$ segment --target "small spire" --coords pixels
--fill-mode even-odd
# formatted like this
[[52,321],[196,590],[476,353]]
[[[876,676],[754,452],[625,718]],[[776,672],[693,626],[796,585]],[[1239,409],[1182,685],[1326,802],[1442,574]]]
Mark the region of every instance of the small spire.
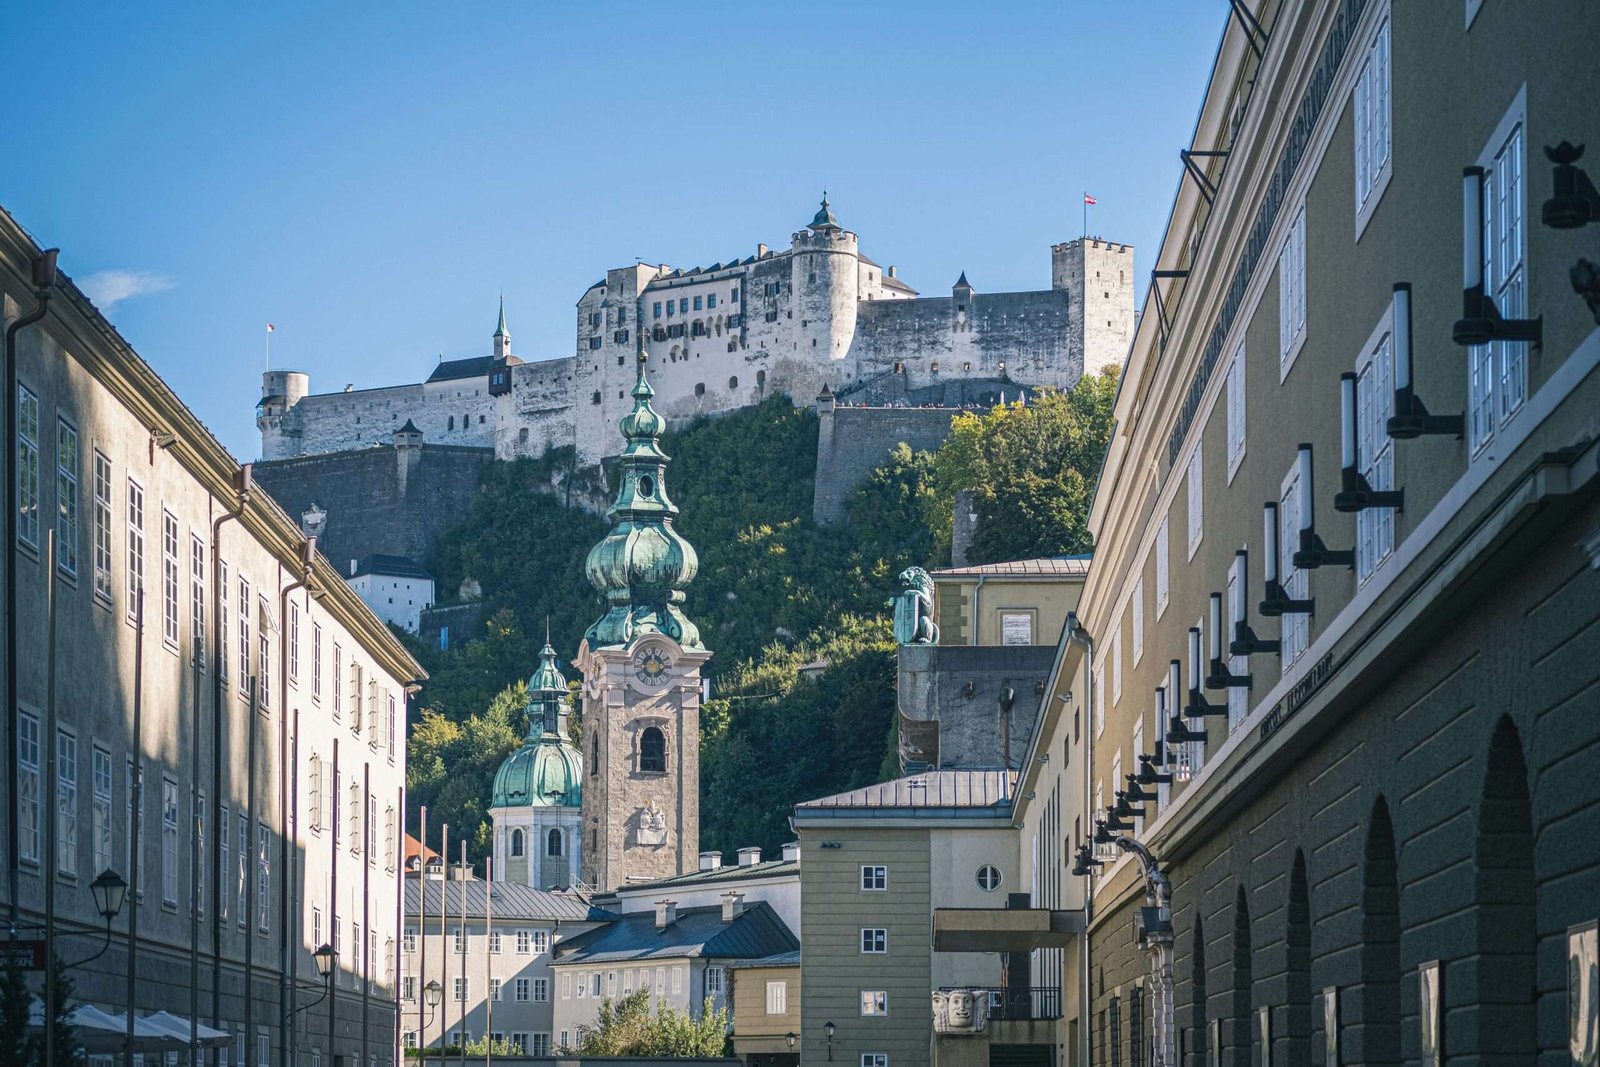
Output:
[[824,189],[819,210],[808,227],[814,231],[826,231],[837,230],[841,228],[831,211],[826,191]]
[[959,288],[972,289],[963,270],[953,288]]
[[498,326],[493,336],[497,338],[505,337],[509,337],[509,331],[507,325],[505,311],[503,291],[500,296],[499,305],[499,309]]

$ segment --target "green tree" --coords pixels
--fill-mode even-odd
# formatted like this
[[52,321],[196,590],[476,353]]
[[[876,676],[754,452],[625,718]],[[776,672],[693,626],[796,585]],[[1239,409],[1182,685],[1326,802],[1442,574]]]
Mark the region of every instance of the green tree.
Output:
[[714,1009],[712,999],[706,998],[698,1020],[660,1000],[652,1013],[649,990],[640,990],[614,1001],[609,997],[603,1000],[593,1027],[580,1031],[576,1052],[584,1056],[650,1056],[684,1058],[723,1057],[727,1048],[728,1015],[725,1009]]
[[467,840],[474,856],[487,852],[489,829],[487,807],[494,775],[503,759],[518,747],[527,726],[522,711],[529,699],[525,681],[519,681],[497,693],[482,713],[470,715],[462,722],[455,722],[433,708],[424,708],[411,728],[407,767],[407,792],[413,820],[418,807],[428,805],[432,827],[449,823],[454,840]]
[[28,1026],[31,995],[23,970],[8,959],[0,974],[0,1063],[28,1063],[34,1054]]

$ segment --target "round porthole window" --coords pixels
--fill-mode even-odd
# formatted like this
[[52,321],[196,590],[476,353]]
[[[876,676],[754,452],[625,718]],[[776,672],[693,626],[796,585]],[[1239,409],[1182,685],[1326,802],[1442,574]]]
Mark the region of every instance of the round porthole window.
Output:
[[998,889],[1002,882],[1002,874],[994,865],[984,865],[977,870],[976,879],[978,885],[984,892],[992,892]]
[[654,487],[653,479],[650,476],[646,475],[639,479],[638,485],[640,495],[647,497],[652,496]]

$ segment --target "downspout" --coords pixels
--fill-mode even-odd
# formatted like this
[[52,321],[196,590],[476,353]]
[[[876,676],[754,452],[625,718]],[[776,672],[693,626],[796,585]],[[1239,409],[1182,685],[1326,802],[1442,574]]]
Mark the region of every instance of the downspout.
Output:
[[[221,584],[220,529],[226,523],[239,518],[249,500],[253,481],[251,464],[243,464],[235,474],[236,503],[233,509],[214,520],[211,529],[212,639],[212,804],[218,815],[219,832],[212,835],[213,872],[212,903],[210,918],[212,929],[211,1026],[222,1029],[220,997],[221,993],[222,925],[221,916],[223,856],[221,849],[220,816],[223,791],[222,755],[223,715],[222,677],[226,667],[221,620],[223,599],[226,593]],[[220,1063],[220,1053],[214,1050],[209,1058],[213,1065]]]
[[310,584],[316,537],[308,537],[302,544],[300,578],[279,590],[278,603],[279,642],[278,691],[280,695],[279,746],[280,865],[282,879],[280,897],[280,960],[279,971],[280,1043],[279,1060],[282,1067],[292,1067],[291,1049],[294,1020],[292,1001],[294,986],[292,969],[298,961],[290,924],[296,880],[291,869],[293,846],[297,841],[297,829],[291,806],[297,796],[298,714],[296,710],[294,737],[289,736],[289,646],[288,603],[290,594]]
[[973,589],[971,608],[972,612],[972,632],[969,644],[978,646],[982,627],[980,607],[981,599],[981,591],[987,580],[987,575],[980,575]]
[[[1088,930],[1092,913],[1092,894],[1086,889],[1084,895],[1085,926],[1079,954],[1081,963],[1080,986],[1080,1024],[1078,1044],[1078,1063],[1089,1064],[1089,1040],[1091,1028],[1091,973]],[[1087,661],[1084,673],[1085,699],[1083,712],[1087,716],[1092,716],[1095,698],[1093,661],[1094,639],[1082,625],[1075,612],[1068,611],[1065,632],[1066,639],[1083,649]],[[1083,769],[1083,811],[1086,816],[1092,812],[1091,778],[1093,737],[1093,723],[1086,721],[1084,731],[1084,757],[1080,762]]]

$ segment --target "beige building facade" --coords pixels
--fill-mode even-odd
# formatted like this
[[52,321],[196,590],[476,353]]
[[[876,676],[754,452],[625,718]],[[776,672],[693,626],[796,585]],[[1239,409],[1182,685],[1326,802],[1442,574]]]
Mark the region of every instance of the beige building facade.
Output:
[[[90,956],[105,932],[89,886],[104,871],[130,886],[103,955],[70,971],[78,999],[115,1013],[165,1011],[224,1030],[230,1040],[209,1062],[287,1067],[298,1056],[332,1056],[348,1064],[389,1062],[394,1056],[407,688],[422,669],[306,539],[62,273],[49,287],[46,315],[18,333],[17,392],[6,408],[19,492],[14,588],[6,590],[18,643],[8,676],[16,702],[8,717],[6,907],[25,938],[45,938],[68,966]],[[0,214],[0,285],[8,325],[40,303],[29,269],[41,251],[9,215]],[[325,943],[337,952],[332,993],[315,1009],[295,1013],[323,993],[311,953]]]

